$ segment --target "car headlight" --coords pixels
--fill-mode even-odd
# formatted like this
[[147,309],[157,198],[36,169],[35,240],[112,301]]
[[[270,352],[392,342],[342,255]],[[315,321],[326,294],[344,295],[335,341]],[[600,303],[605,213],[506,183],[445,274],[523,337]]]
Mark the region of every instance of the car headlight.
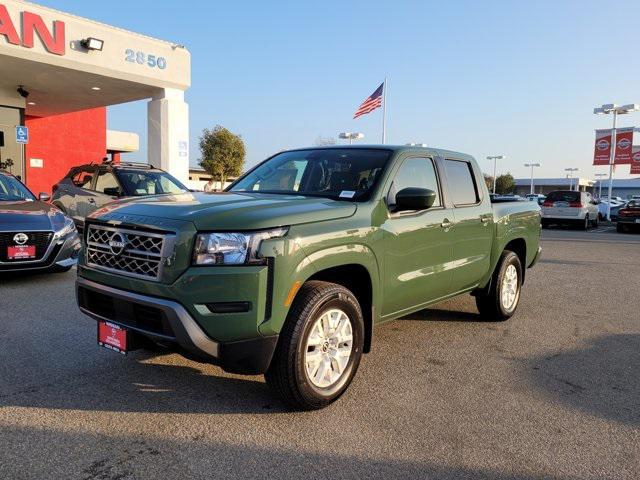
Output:
[[197,234],[193,258],[193,265],[226,265],[259,264],[265,262],[257,256],[261,242],[265,240],[284,236],[289,228],[283,227],[263,231],[235,233],[215,233]]
[[63,227],[59,230],[56,233],[59,238],[64,237],[73,232],[77,230],[76,229],[74,222],[69,218],[65,218],[65,222]]

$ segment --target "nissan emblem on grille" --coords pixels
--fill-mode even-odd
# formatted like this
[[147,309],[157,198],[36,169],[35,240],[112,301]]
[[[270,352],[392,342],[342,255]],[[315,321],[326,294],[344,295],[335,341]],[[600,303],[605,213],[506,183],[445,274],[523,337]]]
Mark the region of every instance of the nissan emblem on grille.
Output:
[[23,245],[27,242],[29,238],[27,234],[23,233],[17,233],[13,238],[14,242],[19,245]]
[[109,240],[108,244],[112,253],[117,256],[121,255],[124,251],[126,244],[124,236],[118,232],[114,232]]
[[90,225],[88,230],[86,256],[87,266],[116,273],[123,275],[157,280],[161,277],[162,267],[167,266],[166,258],[163,254],[165,250],[169,253],[173,248],[175,235],[152,232],[133,230],[112,226]]

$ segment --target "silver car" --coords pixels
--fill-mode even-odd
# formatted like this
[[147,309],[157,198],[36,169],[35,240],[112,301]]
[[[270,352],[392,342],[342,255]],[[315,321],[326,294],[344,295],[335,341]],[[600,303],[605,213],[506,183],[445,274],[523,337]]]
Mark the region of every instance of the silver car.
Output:
[[47,203],[48,195],[42,193],[37,199],[15,176],[0,170],[0,272],[31,270],[66,271],[76,264],[81,244],[74,222],[57,208]]

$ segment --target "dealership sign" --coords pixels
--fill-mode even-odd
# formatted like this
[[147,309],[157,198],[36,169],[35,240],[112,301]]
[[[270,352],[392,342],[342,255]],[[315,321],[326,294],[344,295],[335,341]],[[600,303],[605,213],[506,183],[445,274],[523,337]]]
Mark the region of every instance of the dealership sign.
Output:
[[604,130],[596,130],[595,146],[594,151],[594,160],[593,165],[609,165],[610,161],[611,147],[612,133],[612,129],[606,129]]
[[40,15],[25,10],[20,13],[21,24],[17,27],[12,20],[5,5],[0,3],[0,42],[3,38],[7,43],[33,49],[36,34],[47,51],[53,54],[60,55],[65,55],[66,44],[65,37],[65,23],[61,21],[54,21],[51,29],[49,29]]
[[628,128],[620,128],[616,130],[616,143],[614,164],[632,164],[632,155],[633,137],[634,127],[630,127]]
[[632,161],[630,169],[630,174],[634,175],[635,174],[640,174],[640,146],[633,146],[632,149]]

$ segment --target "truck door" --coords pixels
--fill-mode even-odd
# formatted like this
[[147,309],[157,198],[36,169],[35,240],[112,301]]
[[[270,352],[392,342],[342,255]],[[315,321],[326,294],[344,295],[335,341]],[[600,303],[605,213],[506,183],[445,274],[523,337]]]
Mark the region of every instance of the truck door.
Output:
[[[453,253],[450,237],[450,226],[453,220],[451,209],[445,208],[442,196],[441,183],[432,158],[422,157],[410,157],[403,160],[394,177],[393,182],[387,194],[388,217],[382,226],[384,233],[384,298],[382,316],[388,315],[415,307],[446,295],[449,291],[452,278],[451,262]],[[408,187],[419,187],[434,190],[437,194],[436,200],[431,208],[420,211],[394,212],[396,192]]]
[[64,185],[61,190],[62,202],[65,207],[74,220],[77,225],[83,225],[85,217],[90,213],[88,199],[93,198],[95,193],[92,190],[92,186],[95,180],[95,175],[97,172],[97,167],[86,167],[76,171],[71,177],[72,185]]
[[492,243],[494,235],[493,220],[493,212],[488,195],[484,195],[484,190],[480,188],[479,179],[471,162],[461,160],[445,159],[444,164],[449,190],[449,194],[453,207],[454,226],[451,230],[450,240],[453,246],[454,265],[452,287],[452,292],[460,291],[475,286],[485,275],[490,267],[490,259]]

